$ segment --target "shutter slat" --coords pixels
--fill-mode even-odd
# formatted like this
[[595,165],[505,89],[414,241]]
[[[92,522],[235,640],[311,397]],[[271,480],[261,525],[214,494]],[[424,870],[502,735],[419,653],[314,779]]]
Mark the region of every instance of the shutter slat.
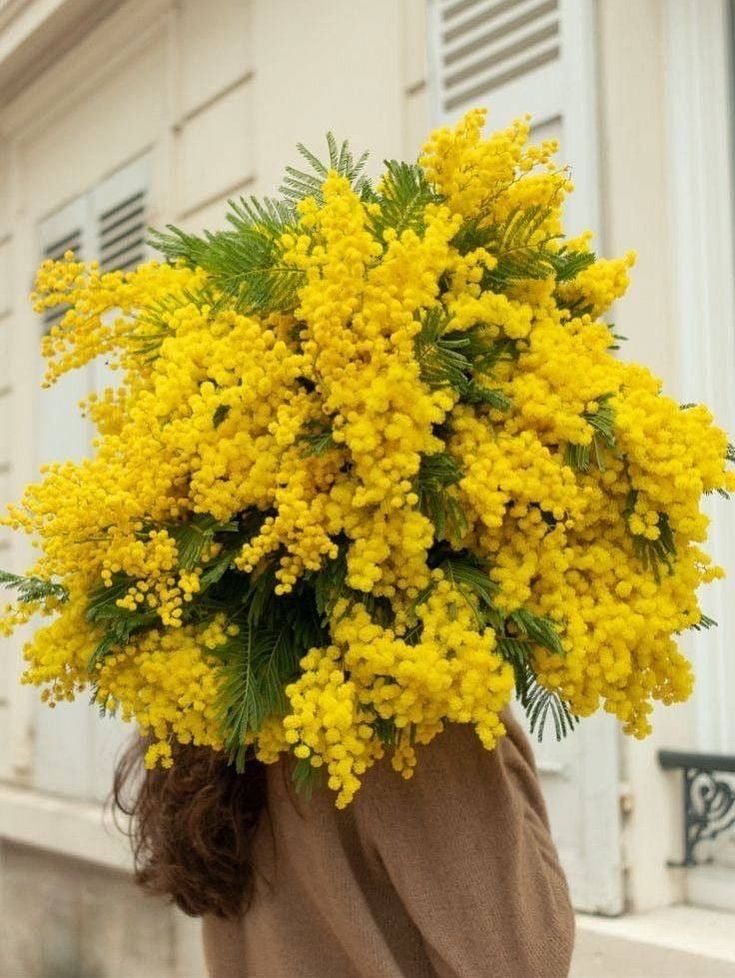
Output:
[[145,191],[141,190],[130,195],[104,211],[99,216],[100,224],[106,224],[110,218],[115,218],[122,213],[126,212],[137,203],[143,200]]
[[516,20],[536,15],[537,8],[544,7],[551,1],[556,7],[559,0],[482,0],[477,6],[466,12],[466,15],[456,18],[448,18],[443,13],[441,17],[442,40],[444,44],[457,43],[463,37],[475,31],[493,28],[501,29]]
[[495,45],[501,45],[512,41],[515,37],[551,23],[559,23],[557,0],[544,0],[544,2],[535,2],[526,9],[519,12],[518,5],[514,3],[514,9],[507,16],[489,22],[485,21],[469,30],[464,31],[452,40],[445,40],[443,47],[443,62],[448,65],[481,49]]
[[81,247],[81,229],[75,229],[63,237],[44,248],[43,254],[45,259],[60,260],[67,251],[73,251],[77,257]]
[[496,73],[505,67],[505,63],[511,61],[518,55],[537,53],[537,48],[558,45],[559,29],[558,20],[552,15],[508,37],[503,37],[499,43],[485,45],[481,49],[473,51],[470,57],[459,59],[447,67],[445,78],[445,87],[449,88],[461,81],[487,70]]
[[141,243],[139,239],[134,245],[127,245],[108,255],[100,264],[104,271],[117,270],[129,267],[142,258]]
[[102,245],[100,259],[103,264],[109,260],[111,251],[117,254],[123,242],[126,248],[136,246],[141,241],[145,225],[143,221],[138,220],[131,223],[128,226],[120,228],[117,233],[105,238]]
[[503,71],[484,73],[476,78],[473,86],[461,90],[458,94],[447,97],[444,104],[447,110],[452,110],[483,95],[490,93],[494,90],[533,71],[559,59],[560,53],[559,47],[555,45],[547,48],[542,48],[537,53],[524,52],[523,56],[507,63]]
[[[72,251],[77,259],[81,258],[82,230],[77,228],[43,248],[43,259],[56,261],[61,260],[66,252]],[[55,325],[59,322],[68,308],[67,304],[61,304],[46,310],[42,315],[43,329],[44,333],[48,332]]]
[[[487,0],[441,0],[440,5],[443,20],[448,21],[454,18],[462,15],[481,5],[487,6]],[[498,5],[503,7],[511,5],[515,0],[502,0]]]
[[438,93],[442,111],[448,112],[469,105],[503,86],[536,73],[540,69],[561,62],[559,0],[438,0],[439,25],[438,78]]
[[98,221],[98,233],[100,265],[103,271],[120,270],[128,270],[144,259],[147,202],[145,190],[141,190],[126,195],[124,199],[105,209],[100,215]]
[[136,217],[140,218],[145,212],[145,204],[142,200],[130,209],[124,211],[120,214],[114,215],[116,219],[105,223],[101,223],[101,232],[104,237],[114,233],[117,228],[128,223]]

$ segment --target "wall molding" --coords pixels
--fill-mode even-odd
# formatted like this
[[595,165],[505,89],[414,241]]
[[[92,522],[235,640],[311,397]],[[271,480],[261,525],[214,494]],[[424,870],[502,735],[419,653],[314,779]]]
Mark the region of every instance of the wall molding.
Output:
[[2,92],[2,102],[8,102],[43,71],[59,60],[119,6],[119,0],[36,0],[22,4],[14,4],[4,18],[0,12],[0,88]]
[[[169,30],[169,14],[172,0],[128,0],[124,3],[115,3],[105,18],[98,18],[83,35],[74,37],[73,57],[63,57],[70,52],[68,46],[53,64],[38,64],[24,89],[15,93],[13,99],[0,107],[0,133],[11,139],[16,136],[25,139],[46,128],[51,120],[63,114],[119,71],[122,66]],[[53,100],[48,99],[50,90],[57,94]]]
[[41,793],[35,790],[0,783],[0,840],[29,846],[116,870],[129,872],[133,866],[129,846],[123,833],[114,826],[111,816],[106,817],[103,806],[95,803],[72,800]]
[[208,207],[219,202],[224,202],[236,195],[241,195],[243,191],[253,187],[256,183],[257,179],[255,175],[250,175],[239,181],[226,187],[182,210],[177,215],[177,220],[185,220],[194,216]]
[[182,131],[185,125],[209,109],[225,97],[253,80],[255,71],[248,69],[233,80],[185,112],[173,125],[175,132]]

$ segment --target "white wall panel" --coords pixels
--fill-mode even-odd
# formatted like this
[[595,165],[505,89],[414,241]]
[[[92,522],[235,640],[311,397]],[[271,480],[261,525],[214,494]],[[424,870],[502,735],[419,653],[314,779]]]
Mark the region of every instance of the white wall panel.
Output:
[[404,108],[404,117],[403,156],[407,159],[413,159],[417,157],[428,135],[431,122],[428,89],[424,87],[418,91],[405,97]]
[[0,239],[3,239],[11,231],[11,202],[9,172],[10,172],[8,146],[0,142]]
[[63,202],[82,193],[127,161],[140,154],[157,141],[166,122],[165,93],[165,47],[160,36],[143,50],[136,52],[116,74],[97,86],[94,91],[73,104],[65,114],[59,114],[47,127],[21,143],[21,164],[27,201],[32,213],[41,216],[54,210]]
[[253,187],[249,186],[244,186],[232,195],[221,197],[190,212],[187,211],[185,217],[177,222],[177,226],[190,233],[198,234],[206,230],[213,231],[225,229],[230,226],[226,218],[228,207],[228,199],[237,199],[241,196],[247,197]]
[[252,67],[251,0],[218,0],[214,3],[197,0],[184,0],[180,10],[180,32],[179,67],[181,108],[185,114],[231,85]]
[[259,192],[272,193],[280,182],[285,165],[299,162],[294,143],[301,142],[319,154],[325,152],[325,134],[330,128],[339,139],[348,138],[355,151],[371,150],[370,172],[378,172],[382,158],[400,156],[402,149],[402,105],[403,81],[400,27],[400,5],[394,0],[260,0],[255,0],[255,98],[256,168]]
[[[12,294],[12,273],[11,264],[12,258],[11,239],[0,240],[0,317],[6,315],[12,307],[13,303]],[[3,320],[0,318],[0,330],[7,329],[7,323],[3,324]]]
[[[9,307],[0,306],[0,392],[10,383],[10,361],[9,361],[11,341],[10,333],[12,328],[12,317],[10,314]],[[0,402],[0,411],[5,411],[6,409],[1,399]],[[2,265],[0,265],[0,275],[2,275]]]
[[254,163],[253,108],[252,104],[253,92],[252,83],[245,82],[217,100],[185,123],[181,138],[181,194],[182,210],[188,211],[239,186],[252,176]]
[[426,0],[400,0],[402,9],[402,25],[401,38],[402,42],[403,82],[406,90],[411,91],[426,82],[428,68],[427,61],[428,50],[427,41],[427,7]]

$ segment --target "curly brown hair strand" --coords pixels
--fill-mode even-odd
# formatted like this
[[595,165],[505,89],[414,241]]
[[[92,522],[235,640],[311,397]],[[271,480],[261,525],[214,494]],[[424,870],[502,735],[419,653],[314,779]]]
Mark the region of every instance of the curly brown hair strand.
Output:
[[208,748],[173,744],[173,767],[145,770],[142,760],[147,741],[136,736],[116,766],[112,796],[113,809],[130,818],[125,830],[130,838],[134,857],[135,879],[148,893],[167,896],[189,916],[212,914],[221,917],[234,917],[247,905],[252,885],[252,849],[253,837],[266,801],[266,783],[263,765],[255,759],[249,759],[242,774],[223,755]]

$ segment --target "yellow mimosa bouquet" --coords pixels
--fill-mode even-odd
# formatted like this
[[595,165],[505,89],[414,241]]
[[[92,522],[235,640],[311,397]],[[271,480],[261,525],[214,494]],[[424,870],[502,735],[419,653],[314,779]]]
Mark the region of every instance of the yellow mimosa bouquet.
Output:
[[617,337],[603,315],[625,291],[634,255],[608,261],[591,252],[589,236],[565,238],[561,216],[570,176],[554,162],[555,144],[530,145],[527,119],[483,138],[484,112],[477,110],[431,135],[417,163],[387,162],[379,182],[367,180],[362,159],[329,137],[326,163],[302,147],[306,170],[288,169],[279,199],[232,201],[228,230],[197,236],[172,228],[151,238],[165,258],[126,272],[105,272],[70,255],[40,267],[34,301],[39,312],[62,305],[66,312],[45,340],[49,382],[101,355],[120,369],[119,387],[89,397],[84,408],[98,430],[91,459],[50,465],[4,521],[32,536],[41,555],[26,577],[2,576],[19,598],[4,616],[5,631],[38,612],[52,618],[27,645],[25,681],[40,685],[52,704],[90,688],[98,706],[132,720],[152,737],[147,762],[171,764],[173,739],[226,751],[240,765],[251,751],[267,763],[290,751],[297,783],[323,776],[342,807],[351,800],[366,769],[388,752],[396,769],[409,776],[421,750],[448,723],[471,724],[488,750],[504,735],[502,713],[515,693],[539,732],[550,724],[559,736],[602,706],[637,737],[647,733],[653,701],[683,701],[692,689],[691,667],[676,646],[681,631],[711,624],[698,605],[697,588],[720,574],[703,551],[708,522],[700,507],[703,493],[735,489],[729,444],[705,407],[676,404],[647,369],[617,357]]

